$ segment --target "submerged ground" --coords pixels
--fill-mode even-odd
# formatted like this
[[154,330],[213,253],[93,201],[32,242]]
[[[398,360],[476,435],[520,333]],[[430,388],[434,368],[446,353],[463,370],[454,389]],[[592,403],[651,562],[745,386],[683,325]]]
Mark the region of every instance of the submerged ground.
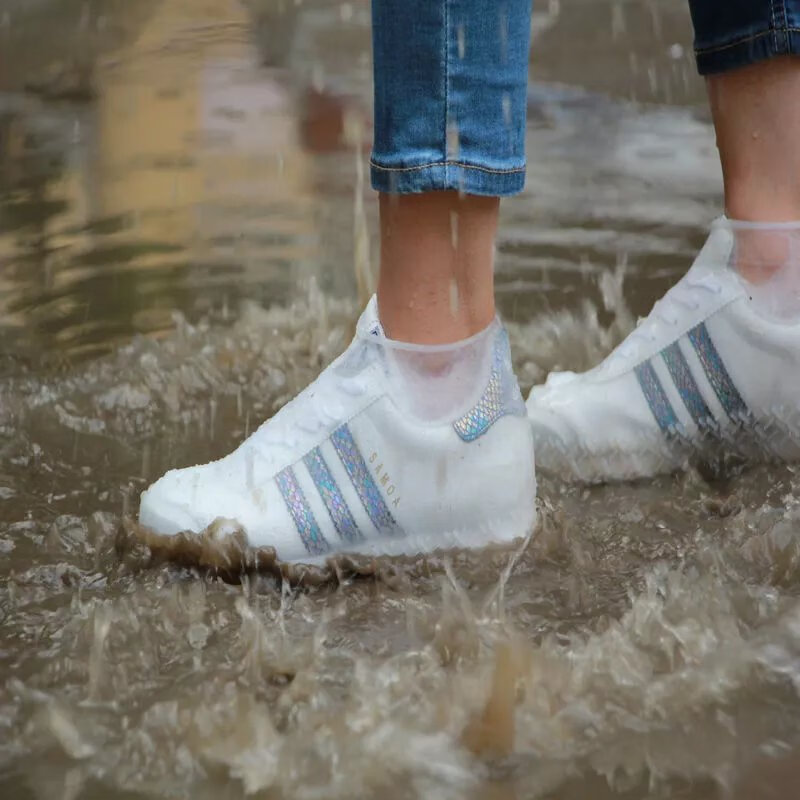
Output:
[[[711,480],[703,470],[638,485],[584,489],[543,477],[541,529],[523,550],[379,563],[374,576],[294,589],[270,575],[251,575],[235,585],[190,568],[152,562],[147,549],[118,534],[144,486],[168,468],[220,456],[308,382],[348,341],[368,276],[376,204],[358,171],[370,139],[369,8],[366,2],[234,0],[5,0],[0,9],[0,794],[9,798],[236,798],[247,792],[266,798],[677,798],[795,798],[800,780],[800,571],[798,478],[793,467],[763,467]],[[701,84],[693,73],[688,16],[682,2],[553,0],[537,5],[530,107],[528,189],[505,207],[498,256],[498,296],[525,389],[553,368],[583,369],[600,359],[686,268],[721,206],[719,172]]]

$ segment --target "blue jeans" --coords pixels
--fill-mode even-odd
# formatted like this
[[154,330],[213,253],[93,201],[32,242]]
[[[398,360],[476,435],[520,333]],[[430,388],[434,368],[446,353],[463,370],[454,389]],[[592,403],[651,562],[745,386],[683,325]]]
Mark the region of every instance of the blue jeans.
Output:
[[725,71],[780,55],[800,54],[800,0],[690,0],[690,7],[695,30],[695,51],[698,68],[702,75]]
[[[523,188],[525,176],[525,136],[531,0],[372,0],[375,101],[374,143],[371,161],[372,187],[388,193],[416,193],[437,190],[457,190],[468,194],[498,196],[515,194]],[[697,63],[701,74],[724,71],[779,55],[800,53],[800,0],[689,0],[694,25]]]
[[454,188],[468,194],[496,196],[514,194],[522,189],[525,176],[525,139],[531,0],[373,0],[373,53],[375,77],[375,129],[371,168],[373,187],[382,192],[411,193]]

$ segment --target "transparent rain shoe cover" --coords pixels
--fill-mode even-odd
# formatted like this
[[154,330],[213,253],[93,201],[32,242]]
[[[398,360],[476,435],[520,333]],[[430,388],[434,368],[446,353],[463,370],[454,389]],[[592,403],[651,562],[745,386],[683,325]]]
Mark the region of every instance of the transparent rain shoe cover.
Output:
[[728,220],[728,224],[734,233],[734,242],[729,265],[743,281],[754,310],[760,314],[773,319],[788,322],[800,321],[800,222],[782,223],[757,223]]
[[586,373],[549,377],[544,385],[533,388],[528,403],[539,467],[593,481],[647,476],[678,469],[695,460],[726,466],[729,460],[800,459],[800,223],[757,224],[720,219],[712,227],[708,240],[688,272],[654,306],[651,312],[601,364]]
[[417,346],[382,338],[381,342],[387,375],[395,402],[408,414],[424,423],[440,423],[459,417],[475,404],[484,390],[493,365],[493,356],[498,338],[502,333],[502,326],[496,319],[485,329],[472,337],[452,344]]

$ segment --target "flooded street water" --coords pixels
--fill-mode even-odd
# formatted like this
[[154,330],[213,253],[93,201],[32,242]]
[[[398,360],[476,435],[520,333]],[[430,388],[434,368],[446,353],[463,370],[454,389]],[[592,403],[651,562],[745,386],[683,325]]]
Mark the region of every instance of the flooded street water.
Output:
[[[228,583],[198,569],[155,561],[122,525],[147,484],[169,469],[222,456],[312,379],[347,344],[375,268],[377,204],[362,174],[371,135],[369,4],[326,0],[1,0],[0,25],[0,798],[74,800],[160,798],[484,798],[761,800],[800,797],[800,479],[792,466],[760,467],[713,479],[703,470],[643,483],[585,489],[540,476],[541,524],[531,541],[513,549],[377,563],[371,575],[294,588],[265,572]],[[585,369],[604,356],[687,268],[721,206],[721,179],[701,81],[694,74],[688,13],[680,1],[542,0],[536,9],[529,107],[527,191],[504,206],[498,253],[498,295],[524,391],[554,369]]]

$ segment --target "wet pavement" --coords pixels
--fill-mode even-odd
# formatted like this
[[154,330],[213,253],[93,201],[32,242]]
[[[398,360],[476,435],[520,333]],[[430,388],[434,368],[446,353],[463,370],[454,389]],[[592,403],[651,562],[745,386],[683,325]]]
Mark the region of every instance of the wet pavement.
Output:
[[[800,781],[800,568],[798,479],[793,466],[763,467],[712,479],[702,470],[639,484],[585,489],[543,477],[541,528],[523,549],[383,562],[317,586],[293,587],[269,573],[246,575],[239,584],[156,559],[120,525],[149,481],[167,469],[221,456],[282,405],[344,347],[374,273],[376,204],[362,173],[370,136],[369,7],[365,2],[251,0],[5,1],[0,10],[0,796],[12,798],[353,798],[676,798],[794,798]],[[524,389],[554,368],[585,369],[607,353],[687,267],[721,206],[721,181],[701,83],[692,68],[688,13],[681,2],[562,0],[537,7],[529,107],[529,177],[525,195],[505,204],[498,250],[498,293]]]

